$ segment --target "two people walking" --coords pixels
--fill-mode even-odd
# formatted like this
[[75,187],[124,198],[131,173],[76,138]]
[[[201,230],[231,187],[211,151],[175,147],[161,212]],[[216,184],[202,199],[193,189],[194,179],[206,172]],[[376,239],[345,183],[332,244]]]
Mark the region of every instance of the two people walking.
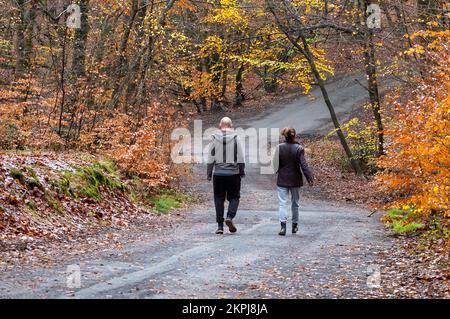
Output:
[[[233,221],[236,216],[240,199],[241,182],[245,174],[245,160],[241,140],[234,130],[231,118],[225,117],[220,122],[218,132],[214,134],[208,152],[207,177],[209,181],[213,180],[214,200],[218,227],[216,234],[224,234],[224,224],[228,226],[230,232],[235,233],[237,229]],[[296,233],[298,229],[299,201],[299,191],[303,184],[303,174],[309,185],[313,186],[313,175],[306,162],[304,148],[295,141],[296,133],[293,128],[285,128],[280,132],[286,142],[278,145],[274,155],[273,163],[277,174],[277,184],[279,203],[279,212],[281,227],[279,235],[286,235],[287,221],[287,204],[290,193],[292,204],[292,233]],[[229,202],[226,218],[224,217],[225,211],[225,199]]]

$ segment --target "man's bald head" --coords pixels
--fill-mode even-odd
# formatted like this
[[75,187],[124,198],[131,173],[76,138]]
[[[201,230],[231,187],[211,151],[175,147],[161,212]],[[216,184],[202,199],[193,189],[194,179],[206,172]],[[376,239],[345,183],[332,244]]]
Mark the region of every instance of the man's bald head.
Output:
[[222,118],[219,125],[220,129],[224,130],[225,129],[229,129],[233,127],[232,121],[229,117],[226,117]]

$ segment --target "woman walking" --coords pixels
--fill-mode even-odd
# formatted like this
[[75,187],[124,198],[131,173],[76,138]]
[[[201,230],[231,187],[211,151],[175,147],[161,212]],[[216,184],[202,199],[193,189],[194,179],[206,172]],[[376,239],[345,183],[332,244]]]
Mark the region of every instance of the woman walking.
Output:
[[300,189],[303,185],[303,175],[305,176],[308,183],[311,187],[313,184],[313,175],[307,164],[304,154],[304,148],[295,141],[296,137],[296,132],[294,128],[283,128],[281,134],[285,139],[285,143],[280,144],[277,148],[275,154],[275,163],[278,167],[276,171],[278,175],[277,184],[279,203],[279,217],[281,225],[281,229],[278,235],[286,236],[287,209],[288,199],[290,192],[292,204],[291,208],[292,214],[292,233],[295,234],[298,230],[299,202],[299,193]]

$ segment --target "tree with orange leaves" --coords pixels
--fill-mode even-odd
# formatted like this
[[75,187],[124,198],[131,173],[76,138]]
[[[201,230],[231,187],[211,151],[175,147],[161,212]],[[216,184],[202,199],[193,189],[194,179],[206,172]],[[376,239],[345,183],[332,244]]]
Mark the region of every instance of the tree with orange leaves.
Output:
[[[385,133],[389,141],[387,154],[379,159],[378,164],[383,170],[377,177],[381,187],[395,196],[394,206],[405,206],[410,207],[420,213],[438,212],[448,217],[450,213],[449,201],[450,197],[450,53],[450,31],[429,31],[419,31],[411,38],[421,40],[404,54],[419,54],[431,67],[428,74],[418,79],[418,87],[409,98],[407,102],[394,102],[397,116],[391,120]],[[423,46],[424,42],[429,44]]]

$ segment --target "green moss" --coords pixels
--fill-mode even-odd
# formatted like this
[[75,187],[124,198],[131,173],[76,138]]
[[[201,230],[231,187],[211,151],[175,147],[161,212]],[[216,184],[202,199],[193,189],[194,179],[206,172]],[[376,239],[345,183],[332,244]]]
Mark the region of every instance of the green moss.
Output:
[[25,183],[25,176],[22,171],[13,168],[13,169],[10,170],[10,176],[15,179],[22,183]]
[[100,191],[99,190],[96,186],[92,185],[88,185],[80,189],[80,193],[85,196],[91,198],[97,199],[97,200],[101,199]]
[[52,187],[54,189],[58,192],[70,197],[77,198],[77,195],[75,191],[72,187],[70,180],[74,180],[75,176],[72,172],[68,171],[63,171],[58,179],[52,180],[49,183]]
[[160,213],[165,213],[174,208],[179,208],[181,203],[174,198],[169,196],[162,196],[155,201],[155,210]]
[[25,167],[30,176],[35,179],[38,180],[37,174],[36,173],[32,167],[31,166],[27,166]]
[[176,193],[172,191],[162,191],[159,195],[155,196],[152,201],[154,205],[154,209],[159,213],[166,213],[172,209],[181,207],[182,204],[191,200],[190,197],[184,194]]
[[27,207],[34,211],[38,210],[37,209],[37,207],[36,203],[35,203],[32,201],[28,201],[26,204]]
[[386,214],[388,216],[393,218],[398,217],[403,217],[405,215],[405,211],[400,209],[393,209],[389,210]]
[[133,204],[138,205],[139,203],[139,199],[135,191],[133,190],[131,190],[129,195],[130,199]]
[[24,173],[20,170],[16,169],[11,169],[10,172],[10,176],[17,180],[21,183],[25,185],[28,189],[32,190],[34,188],[38,188],[42,190],[44,190],[43,186],[39,181],[35,172],[29,167],[25,168],[31,176],[32,177],[26,177]]
[[44,191],[44,188],[42,184],[35,178],[26,178],[25,181],[25,183],[28,189],[33,190],[31,189],[37,188],[43,191]]
[[95,164],[95,165],[113,176],[118,178],[120,177],[120,173],[118,168],[114,162],[110,160],[106,159],[102,160]]
[[120,174],[115,166],[112,162],[102,161],[97,163],[84,167],[75,171],[64,171],[61,175],[59,182],[55,183],[56,187],[71,197],[77,197],[77,193],[81,194],[81,195],[99,200],[101,199],[101,187],[105,187],[112,191],[119,190],[125,193],[126,189],[125,187],[120,181]]

